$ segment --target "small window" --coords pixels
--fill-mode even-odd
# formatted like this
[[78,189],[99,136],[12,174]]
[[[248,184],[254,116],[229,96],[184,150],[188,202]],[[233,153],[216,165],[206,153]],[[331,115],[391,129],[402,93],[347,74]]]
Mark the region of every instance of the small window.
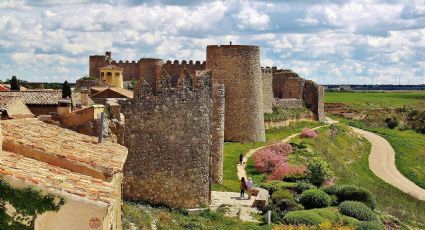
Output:
[[101,72],[101,76],[104,76],[104,72]]
[[112,76],[112,73],[111,72],[107,72],[107,76]]
[[119,76],[121,75],[117,72],[116,74],[115,72],[115,76]]

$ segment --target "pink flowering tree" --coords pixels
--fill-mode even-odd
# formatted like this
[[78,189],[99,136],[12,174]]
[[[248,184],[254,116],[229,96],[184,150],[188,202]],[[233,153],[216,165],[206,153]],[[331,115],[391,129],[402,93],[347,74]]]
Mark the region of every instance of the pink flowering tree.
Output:
[[293,166],[289,165],[285,162],[282,162],[284,163],[277,165],[272,173],[272,174],[267,177],[268,180],[282,180],[285,176],[289,175],[300,174],[304,174],[306,170],[306,167],[302,166]]
[[284,143],[277,143],[279,144],[274,144],[267,147],[269,149],[273,152],[277,154],[279,154],[286,157],[287,156],[293,152],[292,146],[290,144]]
[[269,174],[272,173],[276,166],[282,163],[283,163],[284,159],[282,155],[277,154],[269,149],[265,148],[260,150],[254,155],[254,160],[255,166],[258,172]]
[[312,129],[304,128],[302,131],[300,136],[304,138],[316,138],[318,135],[318,131]]

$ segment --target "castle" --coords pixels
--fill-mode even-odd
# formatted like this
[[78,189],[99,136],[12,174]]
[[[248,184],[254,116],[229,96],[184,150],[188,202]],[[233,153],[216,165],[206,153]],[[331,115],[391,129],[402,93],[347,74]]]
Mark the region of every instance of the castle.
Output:
[[125,119],[125,144],[129,152],[124,168],[123,195],[128,200],[143,200],[157,204],[164,204],[175,207],[189,208],[210,203],[211,183],[221,183],[223,178],[223,151],[224,141],[250,142],[255,141],[265,141],[264,113],[272,111],[273,106],[283,106],[295,104],[309,108],[320,121],[324,119],[323,104],[323,88],[315,83],[301,78],[295,72],[268,67],[262,68],[260,64],[260,47],[244,45],[209,45],[206,50],[206,61],[165,62],[161,59],[143,58],[138,61],[113,61],[109,51],[104,55],[90,56],[89,76],[99,78],[102,67],[112,65],[123,69],[123,81],[137,80],[133,93],[133,98],[120,102]]

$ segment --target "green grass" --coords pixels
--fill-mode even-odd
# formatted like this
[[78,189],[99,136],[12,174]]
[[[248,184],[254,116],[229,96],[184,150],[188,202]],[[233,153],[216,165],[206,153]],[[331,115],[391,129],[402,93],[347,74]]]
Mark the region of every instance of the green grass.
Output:
[[425,109],[425,91],[409,91],[404,92],[325,92],[325,103],[343,103],[353,108],[358,109],[366,109],[387,108],[391,108],[407,106],[413,106],[420,110],[421,109]]
[[[320,125],[320,123],[315,121],[305,121],[301,122],[292,123],[288,126],[279,128],[270,129],[266,131],[266,142],[248,143],[241,143],[233,142],[225,143],[224,148],[224,160],[223,173],[224,179],[222,184],[213,184],[212,189],[216,191],[229,191],[238,192],[240,183],[239,179],[237,175],[237,169],[236,167],[239,160],[239,156],[241,152],[245,154],[251,149],[260,147],[265,145],[269,143],[273,143],[293,134],[301,131],[305,127],[315,127]],[[251,176],[250,171],[252,171],[251,164],[247,164],[247,174]],[[258,182],[259,179],[258,175],[252,175],[254,182]]]
[[[370,145],[365,139],[356,137],[345,125],[337,125],[337,133],[333,138],[330,134],[330,129],[327,128],[320,132],[318,138],[308,144],[309,148],[320,155],[325,160],[326,160],[338,178],[337,184],[353,184],[368,189],[376,196],[378,204],[378,210],[396,217],[404,223],[421,229],[425,228],[425,214],[425,202],[417,200],[386,183],[377,177],[370,171],[368,163],[368,158],[370,151]],[[295,142],[303,140],[299,138],[294,140]]]
[[312,117],[312,112],[308,109],[304,107],[300,108],[289,108],[273,107],[273,112],[271,113],[265,113],[264,116],[264,120],[267,121],[283,121],[291,119],[298,119],[308,117]]
[[146,205],[137,204],[129,202],[125,202],[123,206],[124,225],[124,229],[130,229],[130,222],[138,228],[136,229],[151,229],[151,222],[156,219],[156,229],[171,229],[175,230],[198,229],[210,230],[232,229],[239,230],[246,229],[265,229],[263,230],[271,229],[274,225],[260,225],[255,223],[243,222],[236,218],[228,217],[224,216],[225,208],[220,209],[217,211],[206,210],[199,214],[194,214],[192,215],[183,210],[166,208],[164,207],[153,207]]

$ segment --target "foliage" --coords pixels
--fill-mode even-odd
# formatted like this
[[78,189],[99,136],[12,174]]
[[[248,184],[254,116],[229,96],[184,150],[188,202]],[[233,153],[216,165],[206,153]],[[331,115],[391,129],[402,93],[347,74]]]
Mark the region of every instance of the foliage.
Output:
[[317,131],[312,129],[304,128],[301,133],[300,136],[300,137],[307,138],[316,138],[318,136],[318,132]]
[[271,212],[271,219],[273,223],[284,223],[283,218],[287,212],[300,210],[304,210],[303,206],[297,203],[293,200],[285,199],[280,199],[282,200],[277,200],[269,203],[265,208],[266,210],[270,210]]
[[393,129],[398,126],[399,123],[396,118],[392,117],[394,118],[387,118],[386,117],[385,122],[388,128]]
[[310,117],[312,116],[312,112],[306,108],[302,107],[303,108],[286,108],[275,106],[273,108],[273,112],[271,113],[265,113],[264,116],[264,120],[267,121],[283,121],[293,119],[298,119],[306,117]]
[[355,201],[343,201],[339,206],[340,212],[345,215],[355,218],[362,221],[376,221],[378,220],[375,214],[374,213],[368,206],[361,202]]
[[274,171],[277,166],[284,163],[284,157],[268,148],[264,148],[255,153],[254,158],[255,166],[258,172],[263,173],[270,174]]
[[152,211],[148,206],[144,206],[136,203],[124,203],[123,208],[123,212],[124,216],[123,221],[124,229],[131,229],[131,224],[135,225],[138,229],[150,229],[150,225],[152,221],[152,218],[150,214]]
[[65,81],[62,87],[62,98],[71,98],[72,93],[70,85],[68,82],[69,81]]
[[303,175],[306,170],[307,169],[303,166],[293,166],[286,164],[288,163],[283,162],[276,166],[272,174],[268,177],[266,178],[269,180],[281,180],[285,177],[291,175]]
[[418,133],[425,134],[425,110],[421,111],[417,110],[412,110],[407,116],[407,123],[410,127],[418,132]]
[[385,225],[377,221],[361,221],[357,224],[356,229],[357,230],[386,230]]
[[306,143],[303,140],[302,142],[298,143],[300,144],[293,142],[288,143],[292,146],[293,150],[293,151],[297,151],[302,149],[306,149],[307,147]]
[[[64,199],[50,194],[43,195],[41,191],[34,189],[30,187],[22,189],[11,187],[6,181],[0,180],[0,229],[8,229],[15,230],[28,229],[33,229],[36,216],[48,211],[58,211],[60,207],[64,204]],[[15,216],[9,216],[6,211],[5,203],[8,203],[15,208],[16,212]],[[28,223],[28,225],[22,224],[22,221]]]
[[282,190],[278,190],[272,194],[271,199],[274,202],[276,202],[280,200],[294,200],[293,194],[287,190],[281,189]]
[[314,158],[308,163],[307,168],[307,176],[310,182],[315,185],[317,186],[321,186],[324,182],[324,181],[332,176],[332,172],[329,168],[327,162],[319,158]]
[[313,209],[307,210],[293,211],[289,212],[285,215],[283,219],[286,224],[291,224],[302,225],[300,224],[309,225],[319,225],[326,222],[339,223],[346,226],[355,226],[359,221],[350,217],[344,216],[338,212],[339,211],[335,208],[330,207],[330,208]]
[[331,198],[328,194],[321,190],[317,189],[310,189],[303,192],[300,197],[300,202],[306,209],[321,208],[330,206],[331,202]]
[[307,179],[307,177],[305,173],[305,169],[304,167],[304,172],[300,173],[296,173],[290,174],[284,176],[283,181],[290,182],[292,182],[303,181]]
[[284,155],[282,156],[287,156],[293,152],[292,146],[290,144],[284,143],[276,143],[278,144],[273,144],[267,147],[269,149],[273,152],[277,154]]
[[301,181],[297,182],[297,187],[296,185],[295,191],[298,193],[303,193],[304,191],[317,188],[317,187],[310,183],[306,181]]
[[297,183],[286,182],[282,181],[273,180],[263,183],[262,183],[261,187],[269,191],[269,194],[272,194],[277,191],[287,189],[294,190],[297,185]]
[[16,76],[12,76],[10,83],[11,89],[12,90],[14,90],[19,91],[20,89],[20,85],[19,81]]
[[330,188],[324,189],[327,193],[332,195],[332,194],[337,196],[339,202],[348,201],[346,200],[353,201],[357,201],[362,202],[368,206],[372,209],[374,209],[376,205],[376,201],[375,198],[371,192],[364,188],[361,188],[357,186],[353,185],[342,185],[340,186],[335,186]]

